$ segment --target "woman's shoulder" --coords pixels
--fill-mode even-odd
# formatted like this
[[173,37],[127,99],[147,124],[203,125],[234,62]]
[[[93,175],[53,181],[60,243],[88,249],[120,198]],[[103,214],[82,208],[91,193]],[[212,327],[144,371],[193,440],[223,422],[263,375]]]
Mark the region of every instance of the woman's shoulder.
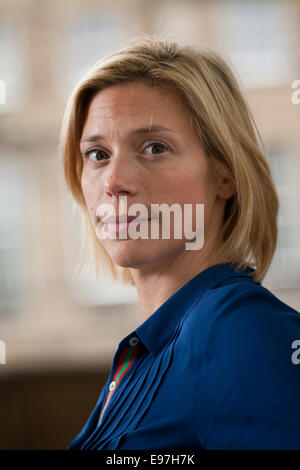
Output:
[[213,311],[216,316],[221,316],[225,314],[237,312],[240,314],[244,313],[245,316],[249,315],[272,316],[281,314],[286,315],[299,316],[300,320],[300,313],[294,308],[283,301],[260,283],[256,283],[250,280],[244,279],[243,280],[227,283],[208,290],[202,298],[200,303],[202,308]]
[[280,389],[282,380],[291,381],[299,390],[300,383],[299,379],[300,363],[298,371],[294,357],[300,355],[300,351],[295,351],[300,345],[300,313],[296,310],[281,300],[269,290],[260,284],[242,281],[233,285],[219,286],[207,292],[199,303],[195,318],[199,318],[197,326],[194,319],[194,332],[204,332],[202,353],[208,364],[213,364],[212,371],[214,376],[220,374],[221,383],[230,369],[236,373],[232,380],[236,379],[245,383],[258,377],[275,385]]
[[269,336],[275,337],[288,331],[287,336],[300,339],[300,313],[295,309],[281,300],[267,288],[258,283],[248,280],[241,279],[240,281],[230,282],[220,285],[208,290],[193,306],[186,319],[186,327],[188,326],[194,331],[202,331],[207,339],[210,335],[216,339],[225,337],[235,337],[243,335],[247,335],[246,342],[255,338]]
[[199,356],[202,367],[199,380],[198,393],[200,406],[197,411],[197,419],[201,431],[200,423],[207,423],[205,427],[206,431],[199,433],[201,441],[206,448],[299,448],[299,431],[300,355],[300,314],[262,285],[247,281],[218,286],[206,292],[199,303],[194,316],[194,335],[201,335],[201,328],[205,329],[204,345]]

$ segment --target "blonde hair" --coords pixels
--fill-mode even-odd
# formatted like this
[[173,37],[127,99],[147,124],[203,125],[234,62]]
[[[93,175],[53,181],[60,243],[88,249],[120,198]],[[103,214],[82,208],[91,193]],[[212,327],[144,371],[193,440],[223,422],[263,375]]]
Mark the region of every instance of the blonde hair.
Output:
[[80,155],[79,142],[91,99],[99,91],[111,85],[136,81],[159,85],[166,84],[177,93],[189,114],[200,141],[217,174],[225,176],[234,182],[236,192],[226,202],[222,230],[223,244],[218,255],[231,262],[236,263],[237,269],[249,266],[255,269],[253,277],[255,282],[262,281],[271,263],[277,245],[277,221],[279,202],[268,164],[262,152],[262,141],[249,107],[240,87],[229,66],[216,52],[190,45],[179,45],[175,42],[157,40],[146,36],[130,41],[128,45],[108,55],[95,63],[87,72],[72,92],[67,104],[61,128],[59,152],[61,156],[67,185],[76,201],[82,210],[84,235],[83,240],[84,257],[82,267],[88,263],[94,267],[96,277],[101,264],[112,278],[126,284],[133,284],[130,269],[117,266],[112,260],[96,236],[86,205],[81,186],[82,159]]

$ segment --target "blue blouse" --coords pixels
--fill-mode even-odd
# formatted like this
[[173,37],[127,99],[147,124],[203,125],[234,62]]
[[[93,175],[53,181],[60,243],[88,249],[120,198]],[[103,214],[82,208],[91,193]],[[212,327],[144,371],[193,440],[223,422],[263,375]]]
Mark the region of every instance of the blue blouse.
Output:
[[[110,374],[84,427],[68,446],[67,450],[80,449],[131,449],[300,449],[300,313],[281,301],[260,283],[255,283],[252,278],[252,267],[237,271],[233,263],[222,263],[205,269],[179,289],[139,326],[120,342],[114,357]],[[140,345],[128,370],[124,373],[101,416],[108,394],[117,385],[112,383],[126,348],[136,344]]]

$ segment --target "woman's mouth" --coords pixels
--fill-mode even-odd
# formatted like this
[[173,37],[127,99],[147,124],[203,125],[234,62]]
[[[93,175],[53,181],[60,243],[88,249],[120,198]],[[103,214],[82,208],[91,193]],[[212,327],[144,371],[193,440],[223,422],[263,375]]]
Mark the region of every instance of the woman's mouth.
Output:
[[111,233],[127,233],[130,227],[132,230],[133,228],[137,229],[139,225],[147,223],[152,219],[135,219],[129,222],[104,222],[103,226],[103,230],[108,232]]

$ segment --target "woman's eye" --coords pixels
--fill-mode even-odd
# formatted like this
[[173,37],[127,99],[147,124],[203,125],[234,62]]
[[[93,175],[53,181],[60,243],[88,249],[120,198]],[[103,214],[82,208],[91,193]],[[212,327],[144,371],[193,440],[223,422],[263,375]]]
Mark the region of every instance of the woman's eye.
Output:
[[[153,148],[153,152],[154,153],[150,152],[152,155],[155,154],[161,153],[168,150],[168,146],[160,142],[155,142],[147,145],[146,149]],[[150,153],[146,151],[145,153]]]
[[107,153],[102,150],[96,149],[92,149],[88,151],[83,155],[83,156],[89,160],[94,162],[98,162],[109,157]]
[[[90,149],[82,155],[85,158],[92,162],[96,163],[106,159],[109,159],[110,157],[106,152],[100,149]],[[160,142],[152,142],[145,147],[145,153],[147,154],[154,155],[162,153],[169,150],[167,145]]]

